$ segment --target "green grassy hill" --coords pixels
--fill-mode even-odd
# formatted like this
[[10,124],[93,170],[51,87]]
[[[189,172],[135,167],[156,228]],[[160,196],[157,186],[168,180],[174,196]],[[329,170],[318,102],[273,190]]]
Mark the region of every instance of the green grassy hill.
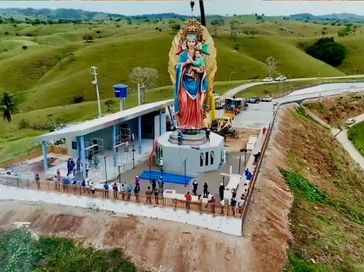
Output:
[[364,249],[362,241],[364,228],[364,187],[363,183],[364,173],[330,133],[310,118],[302,108],[287,110],[281,120],[279,136],[284,138],[286,152],[286,162],[289,169],[281,169],[282,176],[287,183],[294,197],[293,204],[289,215],[291,232],[294,238],[288,251],[289,257],[289,264],[286,270],[291,272],[300,271],[313,271],[317,272],[336,271],[363,271]]
[[[117,83],[124,83],[130,86],[131,96],[128,101],[128,106],[135,105],[135,88],[128,77],[133,67],[139,66],[156,68],[159,72],[159,79],[154,89],[148,90],[147,101],[153,101],[172,97],[173,91],[167,70],[169,48],[174,36],[170,24],[176,23],[183,24],[182,20],[178,19],[151,22],[144,19],[133,19],[130,26],[126,20],[87,23],[33,24],[23,22],[0,24],[0,93],[4,90],[13,93],[17,96],[19,113],[14,116],[13,130],[8,130],[6,123],[1,120],[0,143],[0,155],[8,151],[6,142],[17,139],[19,135],[37,135],[47,130],[33,130],[27,134],[19,133],[18,125],[21,119],[29,119],[37,124],[49,114],[61,122],[70,122],[76,120],[82,120],[95,116],[94,106],[96,95],[91,82],[90,67],[94,65],[99,68],[100,95],[104,101],[113,97],[112,86]],[[217,50],[218,69],[215,79],[216,92],[220,93],[247,80],[259,80],[267,76],[265,61],[267,57],[272,56],[278,60],[277,74],[294,77],[336,76],[357,73],[364,73],[364,68],[360,56],[364,55],[364,49],[358,45],[364,40],[364,33],[360,33],[362,27],[358,25],[356,33],[342,38],[335,38],[348,48],[348,57],[341,66],[335,68],[313,58],[305,53],[299,44],[307,44],[321,37],[323,28],[329,35],[335,35],[344,27],[292,21],[278,17],[265,17],[259,20],[254,16],[236,16],[229,18],[224,18],[225,24],[216,28],[209,23],[210,33],[215,35],[214,39]],[[230,38],[230,22],[234,20],[238,20],[236,27],[236,38]],[[83,96],[84,102],[80,104],[73,104],[76,96]],[[87,42],[82,38],[86,35],[91,35],[94,40]],[[46,115],[32,120],[40,112]],[[249,31],[255,31],[254,38]]]
[[[22,23],[16,25],[4,24],[0,25],[0,62],[0,89],[19,93],[22,102],[20,108],[24,111],[73,103],[73,97],[83,95],[87,101],[96,99],[90,80],[90,67],[94,65],[99,66],[100,80],[100,89],[102,98],[112,98],[112,85],[121,82],[131,85],[128,76],[134,66],[154,67],[159,71],[160,77],[156,87],[170,85],[167,69],[169,47],[174,35],[167,21],[149,23],[135,21],[131,26],[123,22],[113,22],[94,24],[70,24],[34,25]],[[348,59],[340,68],[334,68],[309,56],[297,46],[298,42],[308,42],[320,37],[321,29],[325,27],[327,32],[335,35],[340,28],[336,26],[325,26],[317,24],[286,21],[278,18],[269,18],[264,22],[256,21],[254,16],[237,17],[240,22],[236,39],[230,38],[229,20],[222,26],[218,27],[215,41],[218,52],[218,69],[215,81],[229,81],[230,75],[234,79],[253,79],[264,78],[267,74],[264,59],[273,55],[279,62],[277,72],[291,77],[336,76],[354,72],[354,66],[357,73],[364,71],[364,67],[353,55],[364,54],[364,50],[355,45],[363,39],[364,35],[360,33],[353,36],[342,38],[342,43],[348,46]],[[94,41],[87,43],[83,40],[84,34],[92,34]],[[257,31],[255,38],[244,33],[252,30]]]

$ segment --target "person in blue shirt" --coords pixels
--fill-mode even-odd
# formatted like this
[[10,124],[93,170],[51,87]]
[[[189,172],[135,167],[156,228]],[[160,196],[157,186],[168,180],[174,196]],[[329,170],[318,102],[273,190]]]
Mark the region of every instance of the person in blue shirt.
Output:
[[109,186],[107,182],[105,182],[103,187],[104,189],[104,196],[105,198],[109,198]]
[[133,189],[131,185],[127,184],[127,200],[130,201],[132,192]]

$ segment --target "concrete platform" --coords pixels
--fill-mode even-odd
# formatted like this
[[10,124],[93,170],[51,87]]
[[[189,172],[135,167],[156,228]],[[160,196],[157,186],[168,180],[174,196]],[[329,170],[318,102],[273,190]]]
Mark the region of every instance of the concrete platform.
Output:
[[185,145],[180,145],[169,142],[170,136],[173,132],[166,132],[166,133],[157,138],[159,154],[162,154],[163,162],[163,168],[165,172],[181,175],[187,174],[193,176],[210,171],[216,171],[224,161],[224,138],[216,133],[210,133],[210,139],[211,140],[197,146],[184,144]]

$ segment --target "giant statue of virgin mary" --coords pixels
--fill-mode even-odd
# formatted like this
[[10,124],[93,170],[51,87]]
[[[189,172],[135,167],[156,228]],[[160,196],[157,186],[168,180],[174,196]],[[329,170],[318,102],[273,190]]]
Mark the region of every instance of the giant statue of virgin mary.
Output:
[[195,20],[189,20],[176,36],[172,43],[172,47],[169,56],[169,71],[174,87],[174,106],[176,117],[178,127],[184,131],[197,130],[207,127],[207,123],[213,119],[215,114],[213,91],[213,78],[216,71],[216,52],[212,38],[205,27]]

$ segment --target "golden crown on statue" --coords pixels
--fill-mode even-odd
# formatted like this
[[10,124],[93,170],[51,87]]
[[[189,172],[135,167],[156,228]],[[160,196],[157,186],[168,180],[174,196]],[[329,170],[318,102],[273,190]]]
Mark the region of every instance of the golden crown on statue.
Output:
[[203,29],[201,23],[197,21],[192,19],[193,20],[188,20],[185,25],[182,29],[181,33],[181,37],[184,41],[185,40],[193,35],[194,35],[197,40],[200,41],[202,40],[203,33]]

